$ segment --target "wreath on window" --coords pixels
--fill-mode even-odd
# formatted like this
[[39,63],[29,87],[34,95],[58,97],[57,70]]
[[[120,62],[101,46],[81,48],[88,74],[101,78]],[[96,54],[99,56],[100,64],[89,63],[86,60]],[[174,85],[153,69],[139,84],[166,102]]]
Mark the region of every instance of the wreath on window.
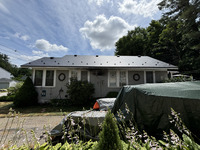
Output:
[[60,73],[58,77],[59,81],[64,81],[65,79],[65,74],[64,73]]
[[133,77],[134,80],[137,81],[140,79],[140,75],[138,74],[134,74]]

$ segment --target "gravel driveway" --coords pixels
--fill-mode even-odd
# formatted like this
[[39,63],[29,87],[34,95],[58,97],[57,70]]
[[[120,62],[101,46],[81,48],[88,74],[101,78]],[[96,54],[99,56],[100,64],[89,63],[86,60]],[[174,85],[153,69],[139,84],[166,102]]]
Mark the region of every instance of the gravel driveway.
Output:
[[[43,132],[45,132],[44,126],[46,126],[46,131],[49,131],[58,124],[60,123],[63,118],[63,116],[35,116],[33,117],[20,117],[4,118],[0,118],[0,150],[3,144],[4,145],[8,145],[8,141],[12,141],[12,143],[14,143],[19,146],[23,144],[23,143],[27,144],[28,143],[26,139],[31,143],[33,144],[35,141],[39,141],[41,144],[44,143],[45,139],[43,136],[43,138],[39,140],[39,139]],[[31,135],[31,130],[33,130],[36,136],[37,140],[34,140],[32,133]],[[27,135],[27,138],[24,136]],[[24,131],[22,130],[23,128],[24,130]]]

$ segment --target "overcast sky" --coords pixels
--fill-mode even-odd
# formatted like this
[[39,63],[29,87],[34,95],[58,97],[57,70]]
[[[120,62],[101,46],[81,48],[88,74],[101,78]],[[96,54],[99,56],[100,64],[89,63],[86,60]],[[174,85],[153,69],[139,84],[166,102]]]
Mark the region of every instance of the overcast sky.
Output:
[[147,27],[152,19],[157,20],[161,17],[161,12],[156,5],[162,0],[0,0],[0,52],[9,56],[11,63],[19,66],[23,64],[42,57],[61,57],[65,55],[114,55],[115,47],[115,43],[118,39],[127,34],[128,30],[131,30],[138,26]]

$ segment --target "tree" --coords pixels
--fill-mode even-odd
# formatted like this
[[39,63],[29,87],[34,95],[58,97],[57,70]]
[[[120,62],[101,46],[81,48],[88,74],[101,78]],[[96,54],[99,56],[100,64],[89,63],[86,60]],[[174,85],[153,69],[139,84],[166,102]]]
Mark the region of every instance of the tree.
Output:
[[9,62],[9,57],[5,54],[1,54],[0,52],[0,67],[1,67],[11,73],[15,78],[16,79],[18,80],[19,79],[24,75],[29,76],[31,75],[31,73],[30,69],[24,68],[19,68],[15,65],[14,65]]
[[117,150],[122,150],[123,148],[122,143],[119,136],[119,131],[118,127],[116,123],[116,120],[110,110],[109,110],[105,117],[102,127],[102,131],[100,132],[99,137],[100,138],[98,143],[97,148],[99,150],[112,150],[110,149]]
[[38,104],[38,95],[37,91],[36,91],[32,81],[30,78],[31,77],[27,77],[24,83],[17,93],[16,94],[15,98],[14,99],[14,104],[17,108],[18,107],[30,106]]
[[162,32],[164,28],[164,25],[159,21],[152,20],[150,24],[147,28],[146,31],[147,29],[147,38],[148,36],[146,51],[146,55],[150,56],[154,58],[159,58],[161,61],[162,59],[160,59],[160,49],[158,42],[159,42],[159,37]]
[[181,41],[182,35],[179,31],[179,29],[182,24],[180,22],[176,21],[169,21],[165,28],[164,28],[159,36],[159,39],[158,43],[160,51],[162,51],[162,53],[160,53],[161,60],[162,60],[169,63],[174,65],[178,65],[183,53],[182,49],[182,45]]
[[161,10],[165,10],[165,12],[163,16],[163,19],[169,18],[167,20],[180,22],[183,24],[179,27],[178,32],[182,33],[181,41],[182,45],[183,43],[182,51],[183,51],[181,60],[179,62],[179,66],[180,70],[185,72],[186,71],[189,73],[195,73],[200,74],[200,63],[196,61],[200,59],[200,41],[199,43],[200,35],[200,26],[199,28],[200,22],[200,1],[198,0],[162,0],[158,5]]
[[115,54],[118,55],[135,55],[133,56],[141,55],[145,55],[146,53],[146,49],[147,37],[147,33],[145,29],[143,28],[138,27],[134,29],[136,30],[129,31],[127,35],[125,36],[124,36],[117,41],[115,45],[116,45],[116,49]]

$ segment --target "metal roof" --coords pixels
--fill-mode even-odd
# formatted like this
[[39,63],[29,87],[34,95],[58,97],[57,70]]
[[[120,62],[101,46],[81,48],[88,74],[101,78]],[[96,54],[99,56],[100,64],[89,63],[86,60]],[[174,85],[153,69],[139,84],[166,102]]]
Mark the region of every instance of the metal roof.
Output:
[[152,58],[148,56],[103,56],[95,55],[97,56],[79,55],[66,55],[63,57],[44,57],[40,59],[27,63],[21,66],[22,67],[33,67],[31,68],[38,67],[76,67],[95,68],[160,68],[177,69],[177,66],[172,65],[156,59]]

